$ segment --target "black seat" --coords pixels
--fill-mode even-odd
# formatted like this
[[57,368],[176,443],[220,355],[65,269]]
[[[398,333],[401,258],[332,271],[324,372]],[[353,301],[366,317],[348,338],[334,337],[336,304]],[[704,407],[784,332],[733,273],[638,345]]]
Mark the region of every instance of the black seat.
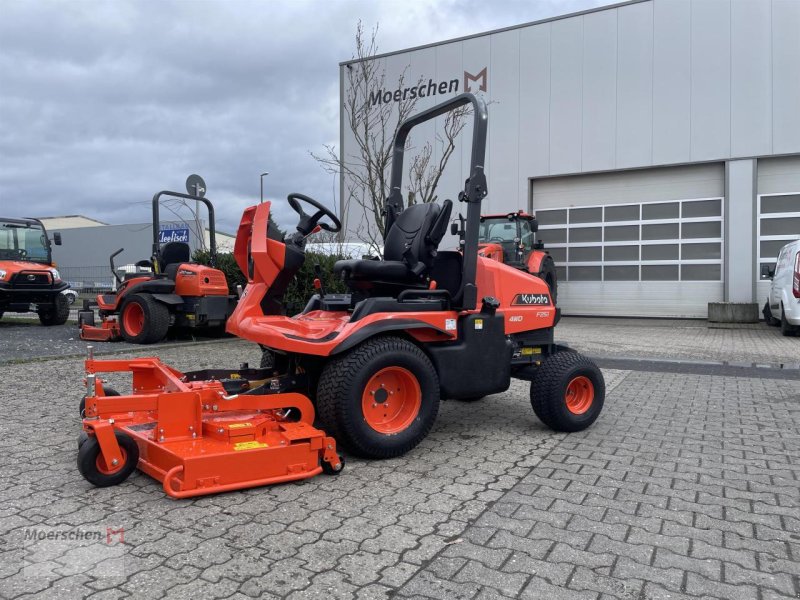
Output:
[[397,286],[415,286],[422,285],[433,264],[439,244],[445,233],[452,209],[452,201],[446,199],[441,206],[435,203],[416,204],[408,207],[398,216],[385,238],[384,253],[384,260],[340,260],[334,264],[334,274],[343,277],[350,287],[358,289],[370,288],[375,283]]
[[191,261],[191,250],[189,244],[182,242],[168,242],[161,248],[160,253],[159,261],[160,272],[166,274],[168,278],[174,280],[180,265]]

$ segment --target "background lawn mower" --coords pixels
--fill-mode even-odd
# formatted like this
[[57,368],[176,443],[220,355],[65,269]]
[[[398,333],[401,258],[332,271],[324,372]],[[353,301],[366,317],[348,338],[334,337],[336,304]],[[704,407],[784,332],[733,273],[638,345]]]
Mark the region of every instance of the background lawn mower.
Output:
[[[469,400],[507,390],[512,377],[531,381],[531,405],[542,422],[559,431],[579,431],[594,423],[603,406],[605,389],[602,373],[590,360],[553,342],[553,329],[560,317],[545,282],[532,274],[478,255],[481,202],[487,193],[483,169],[488,114],[483,99],[464,93],[404,121],[395,136],[390,195],[386,203],[384,260],[341,260],[333,268],[348,286],[350,294],[327,294],[321,281],[301,315],[286,317],[280,300],[304,261],[306,239],[319,228],[338,233],[342,225],[330,209],[303,194],[289,194],[288,203],[300,216],[295,232],[284,239],[269,228],[270,201],[245,209],[239,226],[233,254],[249,282],[226,326],[229,332],[262,345],[264,367],[181,373],[153,359],[86,361],[87,393],[77,466],[86,479],[99,486],[120,483],[137,467],[162,482],[168,495],[181,497],[309,477],[324,470],[338,473],[343,466],[333,439],[368,459],[396,457],[414,448],[433,427],[441,399]],[[401,184],[406,138],[413,127],[466,104],[472,104],[474,119],[470,176],[458,198],[467,205],[463,251],[437,251],[450,219],[452,201],[402,207]],[[120,396],[104,387],[96,373],[108,371],[133,372],[133,394]],[[326,434],[312,426],[315,410]]]
[[[81,340],[112,341],[122,339],[130,343],[145,344],[161,341],[172,328],[223,327],[235,304],[235,297],[230,295],[224,272],[212,267],[216,264],[216,244],[214,210],[212,203],[204,197],[205,183],[196,175],[187,180],[188,194],[161,190],[152,200],[153,234],[152,259],[139,261],[135,266],[147,268],[147,272],[118,274],[113,260],[123,249],[116,251],[110,258],[111,271],[118,284],[115,294],[99,294],[94,305],[87,301],[78,315]],[[191,251],[188,243],[175,241],[159,244],[159,214],[160,200],[165,197],[179,198],[203,203],[208,210],[211,267],[191,262]],[[101,323],[96,326],[93,305],[98,308]]]

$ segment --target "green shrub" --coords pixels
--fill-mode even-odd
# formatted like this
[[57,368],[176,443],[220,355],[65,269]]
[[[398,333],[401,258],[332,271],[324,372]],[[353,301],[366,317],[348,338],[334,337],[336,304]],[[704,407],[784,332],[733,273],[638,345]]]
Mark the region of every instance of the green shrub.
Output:
[[[290,284],[283,299],[288,314],[294,314],[302,309],[310,298],[316,291],[313,285],[313,281],[316,276],[314,266],[319,263],[321,269],[321,279],[327,293],[342,293],[346,291],[344,284],[338,279],[333,277],[333,266],[336,261],[347,257],[340,255],[329,255],[315,252],[307,251],[305,261],[300,270]],[[247,282],[246,278],[239,268],[232,253],[219,253],[217,257],[217,268],[224,273],[231,293],[235,293],[237,284],[245,287]],[[195,262],[206,265],[210,264],[210,254],[206,251],[195,251],[192,258]]]

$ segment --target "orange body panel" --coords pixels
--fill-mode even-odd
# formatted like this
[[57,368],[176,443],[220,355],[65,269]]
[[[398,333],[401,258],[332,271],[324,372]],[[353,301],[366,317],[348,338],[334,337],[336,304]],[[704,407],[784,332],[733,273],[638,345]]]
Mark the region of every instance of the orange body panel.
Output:
[[541,250],[533,250],[529,255],[527,261],[527,268],[529,272],[535,274],[541,272],[542,262],[548,254]]
[[197,264],[186,263],[180,266],[175,276],[175,294],[186,297],[216,296],[220,295],[227,296],[229,292],[225,276],[220,270]]
[[40,274],[46,274],[48,278],[48,283],[52,283],[52,275],[50,271],[52,265],[44,263],[39,263],[27,261],[0,260],[0,268],[6,272],[5,280],[10,280],[12,276],[20,272],[24,273],[26,272]]
[[479,244],[479,255],[496,261],[503,262],[504,255],[502,247],[498,244],[494,243]]

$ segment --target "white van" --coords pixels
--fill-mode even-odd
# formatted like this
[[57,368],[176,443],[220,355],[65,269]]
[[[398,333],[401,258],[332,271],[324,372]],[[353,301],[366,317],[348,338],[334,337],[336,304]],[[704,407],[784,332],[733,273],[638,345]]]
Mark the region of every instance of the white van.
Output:
[[800,239],[784,246],[780,251],[774,272],[766,265],[762,265],[761,279],[772,279],[770,293],[763,309],[763,313],[766,323],[773,325],[780,325],[782,334],[787,336],[800,334]]

